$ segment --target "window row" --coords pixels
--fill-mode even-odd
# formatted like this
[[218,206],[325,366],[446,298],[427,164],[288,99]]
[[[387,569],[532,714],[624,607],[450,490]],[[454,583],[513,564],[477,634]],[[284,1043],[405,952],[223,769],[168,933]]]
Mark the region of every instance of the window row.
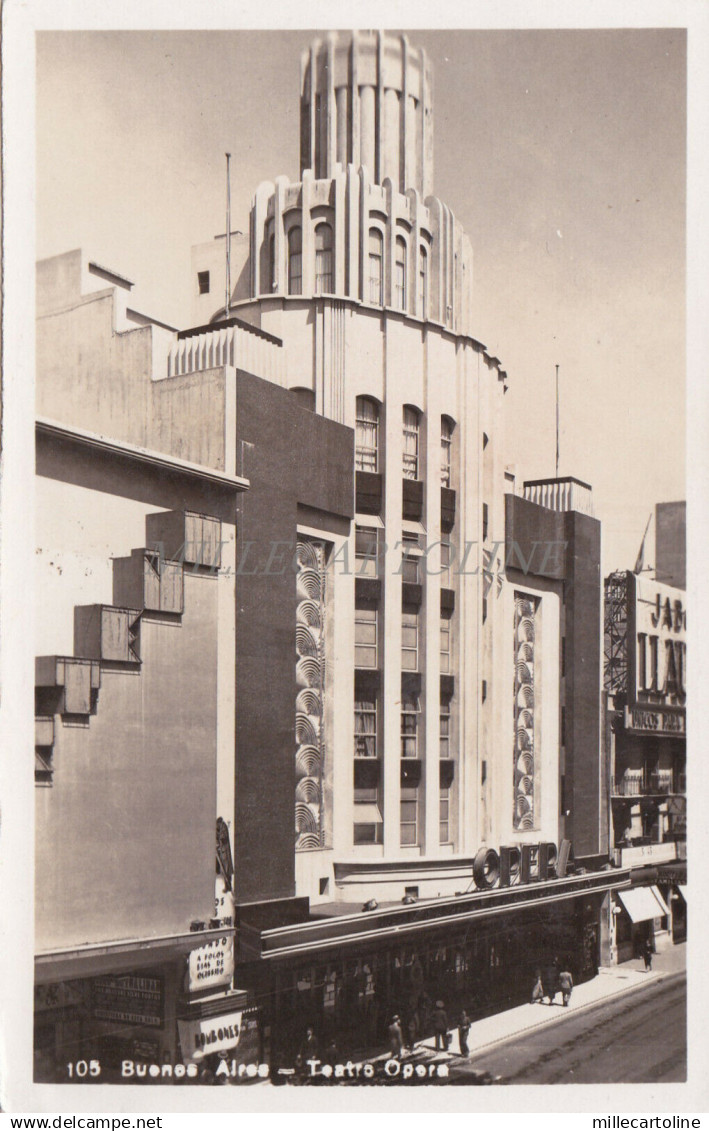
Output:
[[[355,462],[356,470],[377,473],[380,469],[381,463],[380,440],[380,404],[371,397],[359,396],[356,402],[356,433]],[[402,475],[404,479],[417,480],[421,478],[420,452],[421,412],[412,406],[404,406],[402,429],[403,450],[402,459]],[[451,478],[451,459],[454,424],[450,417],[443,415],[441,419],[441,485],[450,488]]]
[[[355,798],[355,815],[353,834],[353,841],[355,846],[368,844],[381,845],[383,841],[383,823],[378,797],[378,790],[372,790],[367,793],[374,797],[374,801],[360,802]],[[419,789],[415,787],[402,787],[400,801],[400,847],[414,847],[420,844],[420,806]],[[450,788],[440,788],[439,812],[439,841],[441,845],[451,845]]]
[[[380,665],[379,610],[377,605],[362,601],[357,601],[355,609],[355,667],[363,669],[377,669]],[[404,606],[402,611],[401,634],[401,670],[411,672],[420,671],[420,612],[418,606]],[[440,670],[443,675],[451,673],[452,635],[452,615],[440,615]]]
[[[378,757],[378,701],[377,696],[372,695],[355,700],[354,725],[354,748],[355,758],[374,759]],[[400,755],[402,759],[417,759],[421,758],[420,733],[421,710],[419,697],[415,695],[406,695],[402,697],[400,719]],[[450,760],[452,756],[451,745],[451,710],[449,701],[442,701],[439,710],[439,755],[441,759]]]

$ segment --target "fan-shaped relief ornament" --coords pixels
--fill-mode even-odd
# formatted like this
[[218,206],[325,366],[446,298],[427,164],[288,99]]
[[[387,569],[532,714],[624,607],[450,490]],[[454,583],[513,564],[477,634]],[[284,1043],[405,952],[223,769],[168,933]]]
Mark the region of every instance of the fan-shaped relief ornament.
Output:
[[322,595],[322,582],[320,574],[318,570],[314,568],[312,569],[303,569],[297,575],[296,587],[298,596],[318,602]]
[[306,688],[298,693],[296,700],[296,711],[312,716],[320,716],[322,713],[322,704],[320,694],[311,688]]
[[296,652],[301,657],[312,657],[318,660],[320,655],[319,642],[313,634],[312,630],[305,624],[300,623],[296,625]]
[[319,833],[317,817],[307,802],[296,800],[295,807],[296,833],[308,832],[309,833]]
[[318,720],[301,712],[296,712],[296,741],[299,746],[303,744],[317,746],[319,741],[319,729]]
[[309,626],[314,635],[320,633],[321,627],[321,612],[319,604],[309,598],[299,603],[297,607],[296,615],[298,623]]
[[321,847],[320,835],[311,833],[303,833],[298,835],[296,841],[296,850],[317,849]]
[[319,805],[321,799],[320,782],[312,777],[305,777],[298,782],[296,788],[296,801],[301,801],[312,804]]
[[513,827],[517,829],[534,829],[535,781],[535,763],[534,759],[535,733],[534,689],[535,671],[534,664],[536,601],[516,594],[514,607],[515,613],[514,638],[516,723],[513,783]]
[[321,768],[321,760],[320,751],[318,747],[314,745],[303,745],[298,750],[296,756],[296,776],[300,778],[305,777],[312,777],[319,780]]
[[309,540],[299,539],[297,543],[296,554],[296,559],[301,571],[312,569],[319,575],[320,571],[320,564],[318,554],[319,548]]

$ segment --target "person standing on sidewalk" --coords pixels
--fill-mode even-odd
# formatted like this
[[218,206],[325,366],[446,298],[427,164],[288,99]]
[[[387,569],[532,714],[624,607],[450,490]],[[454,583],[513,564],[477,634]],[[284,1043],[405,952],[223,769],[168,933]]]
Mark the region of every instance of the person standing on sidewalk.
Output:
[[646,973],[647,972],[651,971],[652,967],[653,950],[653,946],[651,937],[648,934],[643,945],[643,955]]
[[559,988],[562,994],[564,1008],[568,1006],[574,983],[571,973],[567,970],[562,970],[559,975]]
[[463,1010],[460,1017],[458,1029],[459,1037],[460,1054],[466,1057],[469,1053],[468,1042],[468,1038],[471,1022],[465,1010]]
[[538,1002],[542,1004],[545,994],[542,979],[541,970],[537,969],[535,972],[535,981],[532,992],[531,999],[531,1003],[534,1004]]
[[432,1016],[435,1038],[435,1046],[436,1050],[446,1051],[447,1047],[447,1038],[448,1022],[443,1001],[440,1000],[436,1002],[436,1007]]

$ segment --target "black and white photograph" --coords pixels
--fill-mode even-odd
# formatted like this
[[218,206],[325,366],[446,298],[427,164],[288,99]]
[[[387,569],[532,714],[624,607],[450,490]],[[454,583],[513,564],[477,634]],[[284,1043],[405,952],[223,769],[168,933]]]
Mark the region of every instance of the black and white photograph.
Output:
[[[4,10],[4,364],[2,506],[3,928],[2,1111],[247,1112],[341,1110],[669,1112],[679,1129],[707,1108],[706,1061],[690,1012],[706,1012],[700,862],[704,772],[687,766],[688,623],[699,617],[688,556],[688,493],[706,491],[707,397],[688,385],[687,311],[697,307],[687,221],[700,176],[692,177],[692,78],[708,22],[691,5],[284,6],[260,14],[260,27],[240,5],[10,4]],[[706,497],[689,500],[690,530],[706,516]],[[700,754],[701,708],[692,715],[690,747]]]

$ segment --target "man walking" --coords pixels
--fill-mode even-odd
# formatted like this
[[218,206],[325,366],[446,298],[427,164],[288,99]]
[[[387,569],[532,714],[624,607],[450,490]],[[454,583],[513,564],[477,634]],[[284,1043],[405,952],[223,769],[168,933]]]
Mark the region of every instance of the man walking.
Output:
[[559,975],[559,988],[562,994],[563,1002],[564,1007],[568,1007],[570,998],[574,983],[571,973],[567,970],[562,970]]
[[447,1037],[448,1023],[443,1001],[439,1000],[433,1013],[432,1019],[435,1037],[435,1047],[437,1051],[446,1051],[447,1047]]

